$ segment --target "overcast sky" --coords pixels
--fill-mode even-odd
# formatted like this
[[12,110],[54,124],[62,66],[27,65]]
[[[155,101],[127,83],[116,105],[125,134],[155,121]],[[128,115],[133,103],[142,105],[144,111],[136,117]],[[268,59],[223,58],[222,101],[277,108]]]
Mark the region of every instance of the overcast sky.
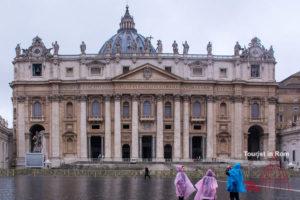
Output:
[[[247,45],[254,36],[259,37],[266,48],[273,45],[277,62],[276,69],[276,80],[280,81],[294,73],[300,71],[299,57],[300,39],[300,1],[280,0],[180,0],[0,0],[0,70],[1,74],[0,115],[7,119],[11,127],[12,116],[11,89],[8,84],[13,80],[13,66],[11,62],[15,55],[15,47],[17,43],[21,43],[21,48],[28,48],[31,44],[33,38],[37,35],[42,38],[46,46],[50,48],[53,41],[58,41],[61,54],[79,54],[79,46],[82,40],[87,44],[87,53],[97,53],[105,41],[115,34],[119,26],[120,18],[124,13],[126,4],[129,5],[130,13],[134,18],[138,32],[145,36],[153,36],[152,44],[156,46],[156,40],[161,39],[164,47],[164,52],[171,52],[171,44],[175,39],[179,44],[187,40],[190,46],[190,53],[206,53],[206,45],[210,40],[213,45],[213,54],[219,54],[232,55],[235,42],[239,41],[242,46]],[[179,52],[182,52],[181,44]]]

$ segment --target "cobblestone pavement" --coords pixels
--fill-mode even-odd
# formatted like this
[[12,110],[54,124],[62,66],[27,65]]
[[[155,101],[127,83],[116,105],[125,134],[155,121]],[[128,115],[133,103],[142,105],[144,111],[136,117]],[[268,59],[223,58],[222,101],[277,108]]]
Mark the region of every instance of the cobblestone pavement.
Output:
[[[141,177],[134,177],[130,178],[120,177],[105,177],[101,178],[85,177],[66,177],[44,176],[17,176],[15,177],[0,177],[0,199],[4,200],[84,200],[146,200],[150,199],[157,200],[169,200],[176,199],[174,192],[175,189],[173,183],[174,179],[168,178],[153,178],[150,180],[145,180]],[[241,194],[241,200],[296,200],[300,199],[300,178],[293,178],[290,182],[290,189],[296,189],[292,191],[279,189],[261,188],[259,192],[249,192],[245,194]],[[229,199],[229,195],[226,191],[226,184],[223,180],[219,181],[218,198],[224,200]],[[197,180],[193,180],[193,184],[197,182]],[[193,199],[194,195],[189,199]]]

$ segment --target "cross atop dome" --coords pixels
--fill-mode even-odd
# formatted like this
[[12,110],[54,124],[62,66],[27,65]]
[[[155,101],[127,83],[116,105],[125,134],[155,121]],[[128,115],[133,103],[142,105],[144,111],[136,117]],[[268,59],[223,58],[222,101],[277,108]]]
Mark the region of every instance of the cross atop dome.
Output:
[[119,32],[127,30],[132,30],[136,32],[135,25],[133,18],[130,14],[129,11],[129,7],[130,6],[126,5],[126,11],[124,15],[121,19],[120,25],[120,29],[117,31]]

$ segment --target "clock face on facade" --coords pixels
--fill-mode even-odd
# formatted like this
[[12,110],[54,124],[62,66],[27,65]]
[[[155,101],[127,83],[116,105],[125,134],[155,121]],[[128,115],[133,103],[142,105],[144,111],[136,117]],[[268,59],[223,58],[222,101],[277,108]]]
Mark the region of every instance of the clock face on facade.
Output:
[[256,57],[257,58],[261,56],[262,54],[262,52],[260,48],[251,48],[250,50],[250,54],[252,57]]
[[39,47],[35,47],[32,51],[33,55],[36,56],[41,56],[42,52],[42,49]]

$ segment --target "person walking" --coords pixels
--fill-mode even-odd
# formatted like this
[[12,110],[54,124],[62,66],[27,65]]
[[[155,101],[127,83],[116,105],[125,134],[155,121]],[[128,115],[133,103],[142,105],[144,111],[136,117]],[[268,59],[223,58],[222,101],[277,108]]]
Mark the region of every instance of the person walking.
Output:
[[208,169],[205,175],[202,179],[197,182],[195,186],[197,190],[196,196],[195,196],[194,200],[216,200],[216,194],[218,186],[217,181],[215,177],[215,175],[211,169]]
[[145,170],[144,177],[146,180],[147,176],[150,180],[150,172],[148,168],[149,167],[145,167]]
[[193,185],[188,177],[184,171],[184,166],[182,165],[183,166],[179,166],[175,169],[177,169],[177,174],[174,182],[176,190],[176,195],[178,198],[178,200],[181,200],[188,199],[188,198],[195,190],[194,186]]
[[227,179],[227,191],[230,192],[230,200],[239,200],[239,192],[246,192],[246,187],[245,189],[243,174],[242,172],[240,163],[236,163],[231,169],[231,167],[227,167],[226,171]]

